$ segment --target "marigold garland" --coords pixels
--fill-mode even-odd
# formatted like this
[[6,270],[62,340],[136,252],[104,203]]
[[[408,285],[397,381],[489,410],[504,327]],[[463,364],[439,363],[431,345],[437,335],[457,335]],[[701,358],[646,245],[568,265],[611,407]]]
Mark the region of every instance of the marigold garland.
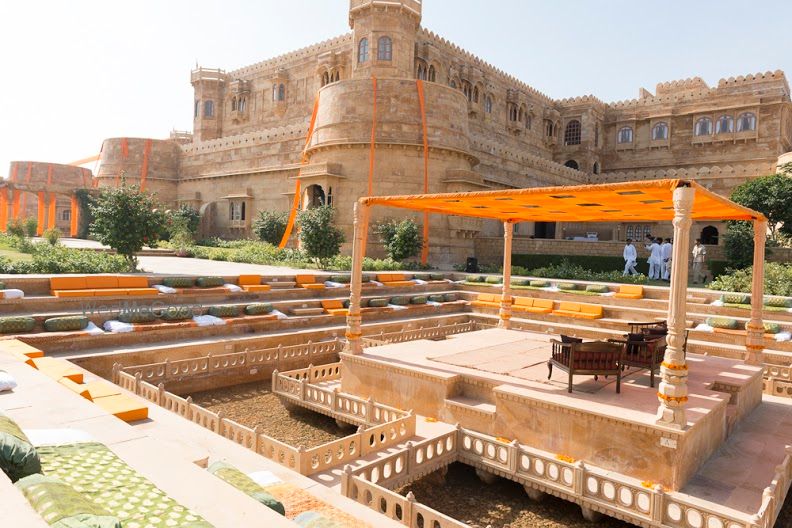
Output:
[[677,365],[665,362],[662,362],[661,365],[663,367],[670,370],[688,370],[687,364],[683,365]]
[[684,403],[688,401],[688,397],[686,396],[678,397],[672,396],[668,396],[658,392],[657,394],[658,398],[659,398],[665,401],[673,402]]
[[557,460],[569,463],[575,463],[576,460],[572,457],[567,455],[557,454],[555,457]]
[[641,485],[646,488],[650,489],[654,488],[655,484],[654,482],[647,480],[641,482]]
[[496,439],[497,441],[502,443],[509,444],[510,442],[511,441],[507,438],[498,436]]

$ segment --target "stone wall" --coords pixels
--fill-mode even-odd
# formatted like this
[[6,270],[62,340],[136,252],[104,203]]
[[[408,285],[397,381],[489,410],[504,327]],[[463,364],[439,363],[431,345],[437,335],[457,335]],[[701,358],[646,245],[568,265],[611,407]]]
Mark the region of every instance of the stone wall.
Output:
[[100,187],[117,185],[122,174],[129,185],[140,185],[145,167],[146,180],[145,189],[157,193],[158,200],[167,205],[175,205],[177,183],[179,179],[180,150],[177,141],[140,138],[110,138],[103,142],[96,178]]

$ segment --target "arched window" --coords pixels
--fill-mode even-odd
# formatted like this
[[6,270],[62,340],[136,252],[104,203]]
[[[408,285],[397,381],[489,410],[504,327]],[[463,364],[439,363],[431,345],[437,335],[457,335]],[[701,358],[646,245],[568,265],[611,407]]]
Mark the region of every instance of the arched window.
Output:
[[756,115],[750,112],[742,113],[738,118],[737,125],[737,132],[752,131],[756,129]]
[[199,115],[200,104],[200,100],[197,100],[196,98],[194,105],[194,118],[197,118]]
[[544,125],[545,135],[548,137],[552,137],[554,134],[553,126],[553,122],[549,119],[545,119],[544,121]]
[[420,80],[427,80],[427,69],[426,65],[422,62],[418,62],[417,67],[417,69],[416,78]]
[[473,101],[472,100],[472,87],[469,81],[463,80],[461,83],[463,93],[469,102]]
[[331,82],[338,82],[340,79],[340,73],[337,69],[332,75],[331,73]]
[[239,112],[245,112],[246,110],[246,97],[241,97],[238,102],[238,105],[237,105]]
[[564,139],[565,145],[579,145],[581,142],[581,124],[579,120],[573,119],[567,123],[565,130]]
[[668,140],[668,125],[664,122],[660,122],[655,125],[652,130],[652,140]]
[[377,60],[390,61],[392,60],[392,41],[390,37],[386,36],[383,36],[378,39]]
[[208,118],[212,118],[214,114],[214,105],[213,101],[209,100],[208,100],[204,102],[204,117]]
[[703,244],[710,245],[717,245],[718,243],[719,234],[718,229],[714,226],[710,225],[703,228],[701,232],[700,238]]
[[285,101],[285,85],[281,83],[281,84],[278,85],[278,101]]
[[595,174],[595,175],[600,173],[599,163],[598,162],[594,162],[592,169],[592,173]]
[[359,41],[358,50],[358,63],[365,63],[368,59],[368,38],[363,38]]
[[697,120],[695,125],[694,132],[695,136],[707,136],[712,134],[712,120],[707,117],[702,117]]
[[574,160],[568,160],[564,165],[569,168],[577,170],[579,169],[579,164]]
[[231,110],[234,111],[237,109],[237,101],[236,97],[233,97],[231,101]]
[[493,105],[493,101],[491,96],[490,95],[486,95],[484,99],[484,109],[487,114],[492,113]]
[[321,82],[321,86],[325,86],[330,83],[329,73],[325,71],[322,75]]
[[474,86],[473,88],[472,99],[474,103],[478,103],[479,101],[479,90],[477,86]]
[[430,82],[435,82],[436,80],[436,73],[435,69],[433,65],[430,65],[428,71],[428,79],[426,79]]
[[518,109],[516,105],[512,103],[509,103],[508,109],[508,113],[509,119],[512,122],[516,122],[518,119]]
[[519,108],[517,117],[517,121],[521,122],[522,124],[525,113],[525,109],[524,105],[521,105]]
[[633,139],[633,129],[630,127],[622,127],[618,132],[617,138],[617,142],[620,144],[632,143]]
[[724,115],[719,117],[716,123],[716,134],[733,133],[733,120],[732,116],[728,115]]

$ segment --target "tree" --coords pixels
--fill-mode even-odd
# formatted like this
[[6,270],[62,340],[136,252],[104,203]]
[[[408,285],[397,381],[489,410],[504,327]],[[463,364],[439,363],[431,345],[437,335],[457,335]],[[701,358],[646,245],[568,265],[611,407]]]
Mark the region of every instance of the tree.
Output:
[[792,201],[792,162],[779,167],[778,174],[757,178],[746,182],[734,189],[731,196],[733,201],[762,213],[767,217],[770,236],[773,240],[778,240],[778,235],[782,234],[788,236],[792,235],[792,207],[789,206]]
[[334,209],[328,205],[313,208],[302,211],[298,214],[299,238],[302,247],[310,257],[315,259],[321,267],[324,267],[327,260],[339,254],[341,245],[344,241],[344,235],[338,228],[333,225]]
[[181,204],[179,207],[171,212],[171,226],[170,233],[172,237],[174,234],[174,230],[182,231],[187,230],[192,237],[197,235],[200,223],[200,212],[186,204]]
[[137,263],[135,256],[145,245],[155,243],[159,233],[164,229],[165,219],[158,203],[153,195],[142,192],[138,186],[128,186],[124,180],[118,188],[103,188],[101,192],[91,204],[90,208],[94,221],[90,228],[90,234],[98,241],[114,249],[128,261],[131,272],[136,269]]
[[287,213],[283,212],[261,211],[253,224],[253,231],[260,240],[267,242],[273,245],[278,245],[284,235],[288,218]]
[[388,257],[396,261],[401,261],[417,255],[423,247],[423,243],[422,236],[420,232],[420,226],[411,219],[405,219],[399,222],[391,219],[383,222],[375,227],[375,231],[379,236],[383,244]]

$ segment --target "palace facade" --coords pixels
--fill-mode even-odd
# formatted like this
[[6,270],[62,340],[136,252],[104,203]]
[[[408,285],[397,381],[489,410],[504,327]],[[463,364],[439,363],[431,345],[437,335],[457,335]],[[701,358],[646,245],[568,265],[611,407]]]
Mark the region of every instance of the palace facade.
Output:
[[[421,0],[351,0],[348,14],[351,33],[232,71],[199,67],[192,72],[194,120],[192,133],[172,133],[168,140],[115,138],[104,140],[95,181],[101,186],[117,185],[122,172],[129,183],[143,182],[167,204],[187,203],[201,211],[203,236],[247,237],[259,210],[290,210],[314,104],[318,99],[315,126],[300,173],[302,209],[326,202],[336,206],[338,222],[347,234],[347,252],[352,240],[352,203],[368,193],[373,151],[372,195],[466,191],[678,177],[692,179],[723,195],[749,178],[773,173],[780,157],[792,150],[792,107],[788,83],[782,71],[724,79],[712,87],[699,78],[657,84],[654,92],[641,88],[636,99],[608,104],[591,95],[557,101],[422,27]],[[473,253],[475,238],[499,235],[499,225],[460,217],[430,218],[430,262],[454,263]],[[526,223],[517,226],[515,237],[621,240],[648,232],[670,236],[671,226],[591,224]],[[695,224],[695,235],[717,244],[721,224]],[[428,155],[428,179],[424,181],[424,122]],[[416,79],[423,79],[423,113]],[[378,252],[373,239],[370,252]]]

